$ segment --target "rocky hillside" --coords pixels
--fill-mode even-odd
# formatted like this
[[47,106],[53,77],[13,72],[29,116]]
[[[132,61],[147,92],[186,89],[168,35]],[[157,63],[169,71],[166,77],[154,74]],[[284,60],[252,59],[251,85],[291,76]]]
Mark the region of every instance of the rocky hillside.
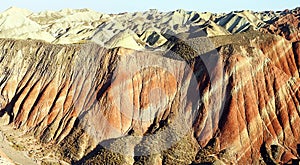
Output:
[[[17,150],[21,150],[38,163],[107,164],[258,164],[289,164],[299,162],[300,156],[300,80],[299,76],[300,56],[300,9],[272,12],[235,11],[227,14],[202,13],[179,10],[167,13],[151,10],[141,13],[104,14],[86,9],[75,10],[49,11],[38,13],[16,8],[11,8],[0,14],[0,111],[1,131],[9,142]],[[3,149],[10,162],[23,163],[13,158]],[[31,135],[36,143],[21,141]],[[38,155],[34,146],[41,146],[42,154]],[[50,153],[55,156],[45,156]]]

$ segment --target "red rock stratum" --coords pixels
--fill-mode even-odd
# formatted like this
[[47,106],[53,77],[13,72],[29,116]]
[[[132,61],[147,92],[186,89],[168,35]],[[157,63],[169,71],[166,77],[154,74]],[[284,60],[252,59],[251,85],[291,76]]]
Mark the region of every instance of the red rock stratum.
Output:
[[[46,151],[55,153],[59,158],[69,163],[80,164],[199,164],[203,163],[246,164],[275,164],[294,163],[299,160],[300,136],[300,80],[299,76],[300,56],[299,31],[299,8],[279,13],[257,13],[248,11],[234,12],[226,15],[190,13],[180,10],[165,15],[157,11],[141,14],[99,15],[100,19],[92,17],[89,10],[69,11],[61,11],[57,13],[58,21],[53,23],[53,15],[31,14],[27,12],[25,20],[39,28],[36,23],[49,28],[44,33],[50,34],[62,21],[64,12],[75,15],[68,17],[69,21],[80,15],[89,15],[91,26],[78,34],[79,38],[71,38],[75,31],[82,28],[80,23],[66,31],[62,30],[48,42],[26,38],[22,40],[4,38],[0,40],[0,116],[1,124],[15,129],[15,131],[34,136],[44,148],[54,148]],[[127,30],[123,31],[117,28],[108,36],[103,35],[109,27],[119,26],[119,23],[107,21],[113,17],[120,20],[129,15],[138,21],[137,16],[148,18],[164,28],[170,27],[178,33],[174,34],[163,30],[151,29],[125,21]],[[174,22],[175,16],[190,23],[181,29]],[[26,36],[35,36],[37,32],[25,32]],[[0,17],[10,16],[9,10]],[[9,26],[5,26],[5,31],[10,31]],[[25,152],[30,147],[24,145]],[[92,36],[91,40],[86,39]]]

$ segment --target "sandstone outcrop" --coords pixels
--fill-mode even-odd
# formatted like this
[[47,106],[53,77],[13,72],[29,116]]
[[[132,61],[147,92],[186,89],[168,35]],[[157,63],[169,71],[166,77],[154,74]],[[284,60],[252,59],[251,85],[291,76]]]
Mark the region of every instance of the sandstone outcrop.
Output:
[[291,14],[293,13],[277,18],[279,19],[273,22],[269,25],[262,29],[269,32],[273,34],[277,34],[285,37],[286,39],[292,41],[290,42],[295,42],[300,40],[300,34],[299,30],[300,20],[300,15],[299,13]]
[[[116,15],[101,14],[87,9],[77,10],[65,10],[57,12],[44,12],[36,14],[29,11],[12,8],[1,14],[0,65],[0,120],[2,125],[8,125],[21,132],[32,135],[45,146],[58,145],[60,158],[75,164],[95,163],[128,164],[199,164],[203,163],[248,164],[292,163],[299,160],[300,132],[300,81],[299,74],[300,58],[299,29],[299,9],[274,13],[243,11],[238,11],[227,14],[218,14],[177,11],[166,13],[153,10],[143,13],[127,13]],[[11,10],[16,11],[15,19],[22,19],[24,24],[10,24]],[[17,35],[13,39],[8,39],[13,34]],[[10,32],[19,28],[24,30]]]

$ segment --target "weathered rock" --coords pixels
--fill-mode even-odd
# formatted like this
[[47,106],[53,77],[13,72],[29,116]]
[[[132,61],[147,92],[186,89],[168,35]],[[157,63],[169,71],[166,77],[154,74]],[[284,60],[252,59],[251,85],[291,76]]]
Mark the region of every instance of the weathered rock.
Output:
[[273,34],[277,34],[282,36],[291,41],[291,42],[295,42],[300,40],[300,30],[299,32],[300,18],[299,10],[298,8],[297,12],[288,14],[278,18],[279,19],[268,25],[260,30],[265,31],[267,31]]
[[[0,39],[0,113],[3,124],[9,124],[19,130],[27,133],[31,133],[45,145],[53,143],[59,145],[64,159],[80,164],[90,163],[133,164],[141,164],[147,162],[154,164],[231,163],[243,164],[274,163],[288,163],[299,158],[297,145],[300,145],[300,101],[299,59],[300,48],[296,33],[277,32],[284,37],[271,34],[278,31],[270,31],[266,34],[251,30],[245,30],[249,32],[210,38],[211,42],[205,41],[203,35],[186,41],[169,39],[166,43],[172,46],[169,51],[140,51],[123,48],[106,49],[94,43],[61,45],[32,40]],[[296,17],[296,13],[284,14],[277,20],[273,22],[274,26],[289,22],[288,26],[300,30],[293,21]],[[182,19],[190,17],[180,10],[174,14],[183,15]],[[211,49],[211,43],[216,46],[217,50]],[[292,32],[292,28],[287,29]]]
[[299,74],[300,70],[299,72],[300,64],[300,42],[295,42],[297,43],[293,43],[293,49],[295,61],[297,65],[298,71]]

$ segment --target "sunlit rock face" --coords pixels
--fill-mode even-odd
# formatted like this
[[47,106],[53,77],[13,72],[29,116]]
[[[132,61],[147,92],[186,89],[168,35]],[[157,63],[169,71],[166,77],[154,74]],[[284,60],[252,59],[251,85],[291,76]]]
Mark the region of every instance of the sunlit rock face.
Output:
[[261,29],[264,31],[268,31],[271,33],[280,35],[285,37],[286,39],[292,41],[290,42],[295,42],[300,40],[300,34],[299,30],[300,16],[299,10],[298,10],[293,13],[290,13],[284,16],[280,17],[269,25],[264,28]]
[[[227,15],[206,13],[186,12],[182,10],[166,13],[153,10],[143,13],[112,15],[99,14],[95,16],[91,10],[67,10],[35,14],[25,10],[19,10],[15,17],[22,18],[28,26],[39,24],[48,28],[45,33],[49,33],[61,26],[71,28],[65,32],[60,30],[61,35],[54,35],[51,41],[6,39],[12,27],[28,30],[23,33],[32,36],[40,31],[38,25],[36,31],[28,33],[29,27],[9,23],[12,8],[1,15],[0,20],[7,20],[0,35],[8,34],[0,42],[0,120],[2,125],[8,125],[23,133],[31,134],[45,146],[54,145],[59,147],[61,158],[70,163],[87,164],[97,163],[118,164],[176,164],[221,163],[229,164],[290,163],[299,159],[300,108],[299,77],[300,54],[299,33],[299,9],[277,13],[271,12],[256,13],[249,11],[233,12]],[[134,18],[141,23],[124,22],[121,26],[128,30],[120,32],[114,30],[119,23],[108,21],[114,18],[120,22],[126,18]],[[154,20],[154,24],[161,25],[166,29],[159,30],[155,28],[149,29],[140,22],[147,19]],[[105,32],[112,32],[110,38],[105,38]],[[80,29],[79,37],[75,37],[76,30]],[[169,26],[175,33],[167,32]],[[64,13],[71,15],[63,18]]]

